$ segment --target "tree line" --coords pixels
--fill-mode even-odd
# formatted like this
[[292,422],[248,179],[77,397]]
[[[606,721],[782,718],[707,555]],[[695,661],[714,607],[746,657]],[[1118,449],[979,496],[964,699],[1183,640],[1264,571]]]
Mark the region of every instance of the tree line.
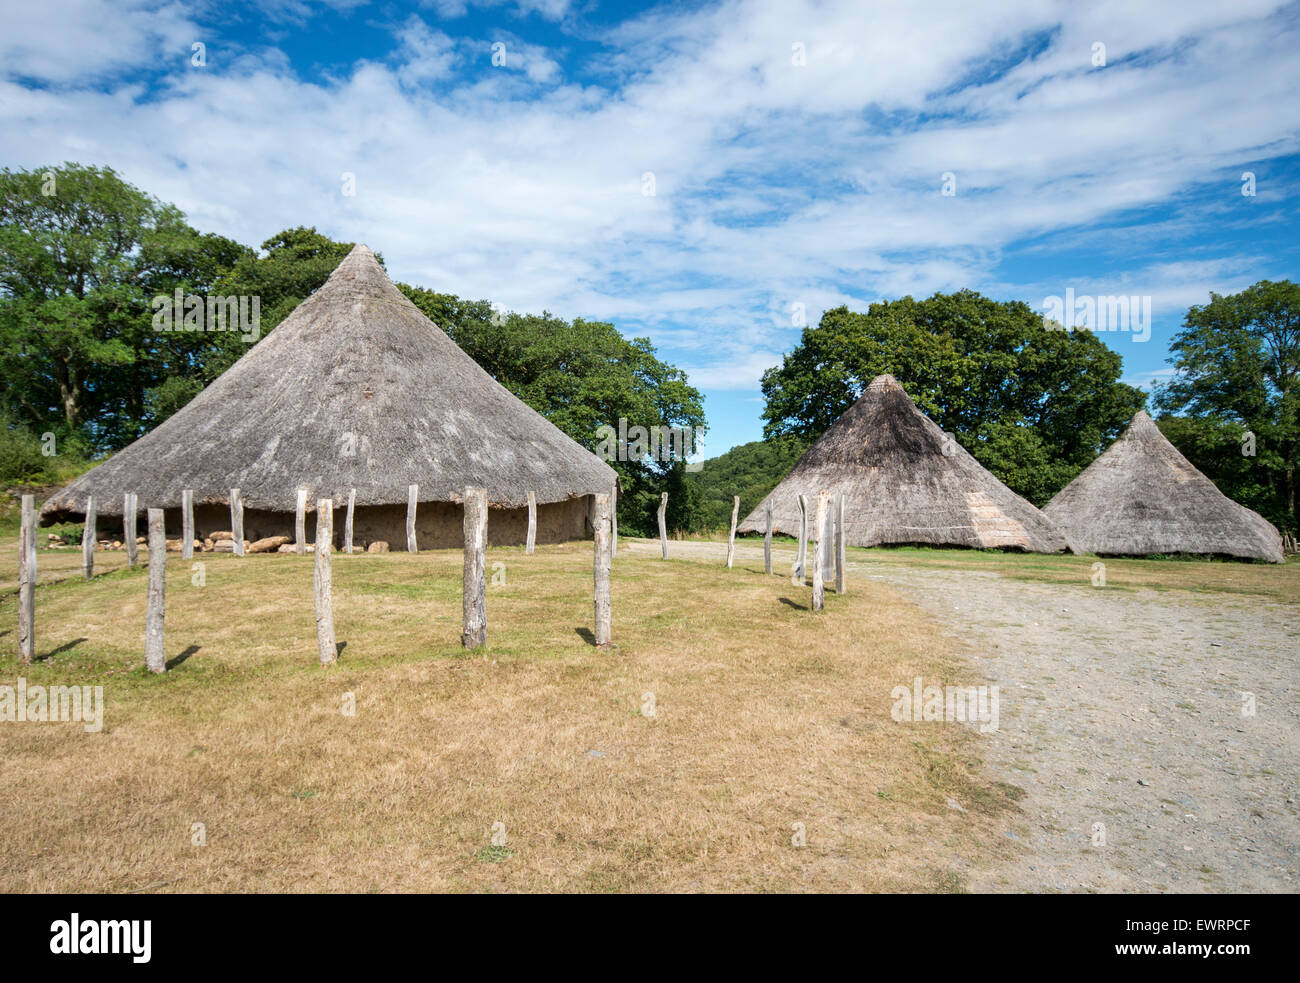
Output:
[[[234,331],[159,331],[155,298],[182,295],[259,298],[262,338],[324,282],[352,247],[304,227],[283,230],[255,248],[189,226],[180,210],[129,184],[110,168],[68,163],[56,167],[0,171],[0,482],[54,481],[140,437],[181,408],[256,343]],[[619,525],[630,533],[654,534],[660,492],[669,492],[669,528],[700,532],[726,525],[734,493],[748,512],[877,375],[891,372],[923,410],[1013,490],[1041,506],[1113,440],[1147,396],[1120,381],[1122,359],[1093,332],[1056,330],[1024,303],[995,301],[969,290],[872,304],[866,312],[831,309],[762,380],[764,440],[735,448],[692,473],[678,457],[610,461],[623,483]],[[1293,282],[1264,283],[1191,309],[1172,346],[1175,377],[1154,396],[1165,435],[1226,493],[1294,532],[1300,290]],[[597,451],[603,426],[707,429],[702,398],[683,371],[661,360],[648,338],[625,339],[611,323],[495,310],[491,304],[400,282],[397,287],[500,383],[586,448]]]

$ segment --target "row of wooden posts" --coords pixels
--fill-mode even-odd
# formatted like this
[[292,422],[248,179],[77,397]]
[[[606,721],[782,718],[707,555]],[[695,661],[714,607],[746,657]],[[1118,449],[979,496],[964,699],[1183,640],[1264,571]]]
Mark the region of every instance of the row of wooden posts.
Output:
[[[810,531],[813,536],[812,610],[819,611],[824,609],[825,584],[833,575],[836,593],[842,595],[846,590],[846,545],[844,535],[844,496],[822,491],[817,497],[814,525],[810,530],[808,496],[799,495],[800,527],[796,559],[792,572],[792,584],[803,587],[806,579],[807,549]],[[772,556],[773,516],[772,503],[770,497],[765,504],[764,562],[766,574],[772,574]],[[726,562],[728,568],[733,567],[740,498],[734,495]],[[664,504],[660,506],[660,532],[663,543],[663,555],[667,559],[667,544],[663,523]]]
[[[483,647],[487,641],[486,596],[486,558],[488,507],[486,489],[467,487],[464,493],[464,544],[462,645],[467,648]],[[147,508],[147,541],[149,568],[145,640],[146,665],[153,672],[165,672],[164,641],[166,537],[163,508]],[[612,503],[617,492],[594,495],[594,581],[595,643],[600,648],[609,650],[612,632],[610,573],[612,556],[617,547],[617,519]],[[313,577],[316,625],[321,664],[329,664],[337,659],[332,604],[333,501],[321,498],[318,502]],[[34,495],[23,495],[19,543],[19,655],[21,663],[30,664],[35,656],[36,512]],[[124,501],[124,531],[128,568],[136,566],[136,495],[128,492]],[[92,578],[96,527],[95,503],[92,496],[87,504],[83,543],[83,575]],[[188,489],[182,493],[183,559],[193,558],[193,494]],[[235,555],[243,555],[242,501],[237,488],[230,493]],[[526,554],[534,553],[536,534],[536,494],[529,490]],[[303,552],[306,492],[299,490],[296,522],[298,552]],[[415,552],[414,515],[417,486],[411,485],[407,519],[408,549]],[[345,552],[351,552],[351,532],[356,490],[350,492],[345,530]]]

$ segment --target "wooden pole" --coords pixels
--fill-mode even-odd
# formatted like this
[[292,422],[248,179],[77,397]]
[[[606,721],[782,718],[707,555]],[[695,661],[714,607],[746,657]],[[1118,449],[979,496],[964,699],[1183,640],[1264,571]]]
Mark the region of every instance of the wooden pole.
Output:
[[464,506],[463,532],[464,538],[462,646],[466,648],[477,648],[487,645],[486,603],[486,549],[488,510],[485,489],[466,487],[463,498]]
[[611,531],[610,500],[608,494],[596,494],[594,498],[595,511],[594,526],[594,580],[595,640],[598,648],[608,650],[611,643],[611,618],[610,561]]
[[151,508],[147,510],[148,522],[148,548],[149,560],[145,642],[145,659],[147,668],[153,673],[165,673],[166,665],[164,644],[166,547],[164,513],[162,509]]
[[94,556],[97,517],[94,495],[88,496],[82,540],[83,566],[83,574],[85,579],[89,580],[93,578]]
[[659,533],[661,542],[662,559],[668,559],[668,542],[666,530],[666,510],[669,497],[667,491],[661,494],[661,501],[657,513]]
[[29,664],[33,662],[35,645],[34,630],[34,589],[37,576],[36,544],[36,512],[33,494],[22,495],[21,504],[21,520],[19,540],[19,608],[18,629],[19,659],[22,664]]
[[818,493],[815,520],[815,539],[812,564],[812,611],[822,611],[824,606],[824,567],[827,545],[825,536],[829,494],[823,491]]
[[836,595],[842,595],[846,593],[846,548],[844,526],[844,496],[841,492],[836,498],[835,525],[835,544],[836,554],[835,569]]
[[317,507],[317,521],[314,552],[314,580],[315,616],[320,663],[323,667],[337,661],[337,650],[332,612],[332,575],[331,566],[333,527],[332,499],[319,499]]
[[618,531],[617,506],[618,501],[617,488],[617,484],[611,488],[610,499],[611,533],[611,561],[617,551]]
[[818,539],[825,538],[825,543],[822,551],[823,571],[823,581],[825,585],[829,585],[835,581],[835,566],[836,558],[834,534],[835,497],[828,492],[826,504],[826,515],[824,524],[818,527]]
[[350,554],[353,552],[353,539],[354,517],[356,494],[356,489],[352,488],[349,492],[345,522],[344,539],[344,552]]
[[526,554],[530,555],[534,553],[535,548],[537,513],[536,493],[530,489],[527,493],[528,521],[526,540]]
[[726,566],[729,570],[733,566],[735,547],[735,538],[737,525],[739,505],[740,500],[738,496],[733,496],[733,509],[731,517]]
[[194,523],[193,500],[193,489],[184,489],[182,493],[182,559],[191,560],[193,556],[193,546],[195,530]]
[[803,586],[805,577],[806,546],[807,534],[807,497],[800,494],[797,499],[800,515],[799,537],[796,556],[792,578],[792,585]]
[[307,488],[298,488],[297,493],[295,519],[295,552],[302,555],[305,551],[305,515],[307,496]]
[[765,511],[765,526],[764,549],[765,574],[772,575],[772,558],[771,553],[773,529],[773,515],[771,497],[766,500]]
[[137,536],[137,493],[129,492],[125,494],[123,521],[124,531],[124,543],[126,550],[128,570],[134,568],[138,563]]
[[244,526],[243,522],[244,514],[243,503],[240,489],[233,487],[230,491],[230,502],[231,522],[234,556],[245,556],[244,545]]
[[415,523],[418,497],[418,484],[409,484],[408,489],[408,504],[406,520],[407,551],[411,553],[418,552]]

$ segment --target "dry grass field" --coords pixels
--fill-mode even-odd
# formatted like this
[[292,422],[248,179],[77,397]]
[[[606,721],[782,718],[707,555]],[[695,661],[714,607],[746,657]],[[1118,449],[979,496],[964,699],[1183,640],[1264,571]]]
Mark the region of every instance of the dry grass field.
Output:
[[[992,832],[1016,812],[1020,789],[993,781],[980,761],[978,737],[959,724],[893,722],[889,690],[918,676],[947,683],[978,682],[932,622],[893,588],[861,578],[817,615],[807,609],[808,593],[746,555],[734,568],[622,551],[613,568],[615,652],[602,654],[591,645],[591,545],[489,550],[489,586],[489,651],[467,656],[460,647],[460,552],[336,556],[334,610],[342,657],[328,670],[317,665],[310,556],[202,554],[203,587],[176,553],[168,557],[167,652],[172,669],[156,678],[141,669],[146,570],[125,571],[123,553],[98,553],[96,579],[81,580],[78,550],[40,551],[35,665],[16,664],[16,538],[0,536],[0,685],[100,685],[107,704],[102,732],[87,734],[79,723],[0,722],[0,891],[954,891],[1005,842]],[[806,831],[806,847],[793,846],[796,823]],[[194,845],[196,823],[203,823],[207,844]]]

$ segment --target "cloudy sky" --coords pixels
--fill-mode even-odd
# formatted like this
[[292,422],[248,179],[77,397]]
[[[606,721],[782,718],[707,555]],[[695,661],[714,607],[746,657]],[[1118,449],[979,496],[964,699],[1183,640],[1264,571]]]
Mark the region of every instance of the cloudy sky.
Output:
[[[413,5],[360,0],[181,3],[149,0],[5,0],[0,45],[0,165],[28,168],[66,160],[112,166],[141,188],[182,207],[193,225],[256,245],[282,228],[304,224],[381,251],[394,278],[516,309],[612,320],[626,336],[646,335],[707,394],[708,454],[761,435],[759,378],[828,307],[969,287],[1041,308],[1051,294],[1150,296],[1154,326],[1149,340],[1108,332],[1131,382],[1146,382],[1166,369],[1167,343],[1189,305],[1263,279],[1300,279],[1300,5],[1259,0],[1148,2],[760,2],[616,4],[598,0],[437,0]],[[344,195],[344,174],[355,175],[355,196]]]

